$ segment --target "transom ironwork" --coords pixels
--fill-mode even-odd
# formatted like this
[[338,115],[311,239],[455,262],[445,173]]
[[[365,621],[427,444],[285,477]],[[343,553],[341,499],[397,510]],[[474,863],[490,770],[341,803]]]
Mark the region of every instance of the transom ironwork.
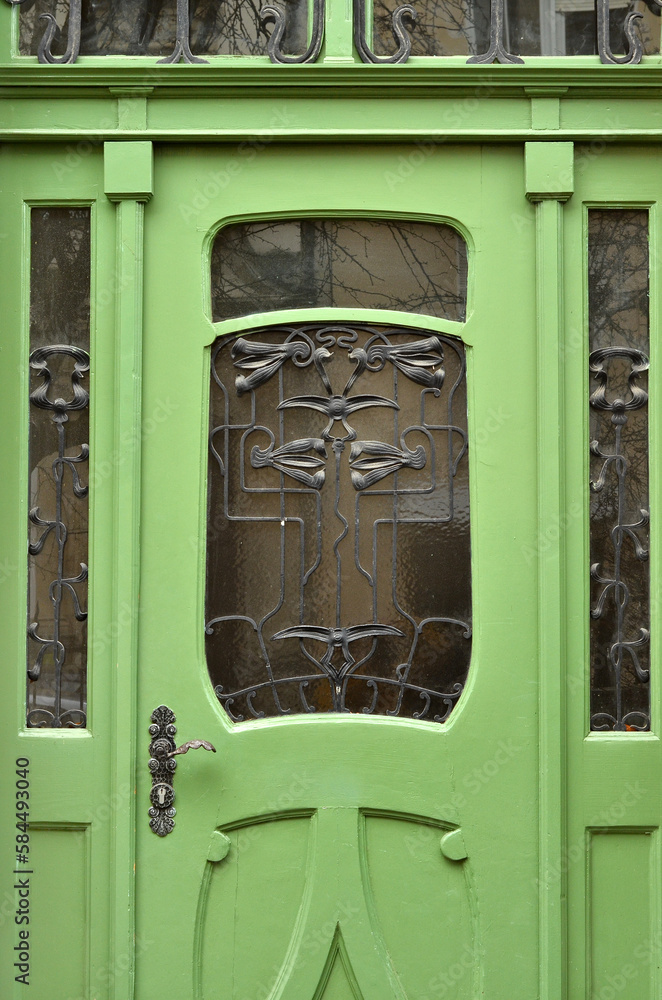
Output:
[[471,627],[469,520],[465,357],[462,342],[436,333],[359,324],[319,323],[266,328],[216,343],[212,353],[206,645],[208,665],[218,698],[233,720],[315,711],[375,713],[445,722],[461,694],[469,666]]
[[[659,23],[652,29],[650,14],[659,17],[662,0],[646,0],[647,11],[635,0],[625,4],[611,0],[594,0],[594,11],[554,4],[530,5],[532,10],[506,0],[429,0],[395,5],[386,0],[368,6],[365,0],[354,0],[354,45],[363,63],[405,63],[412,54],[450,55],[470,52],[469,64],[522,63],[527,55],[599,54],[601,62],[609,64],[639,64],[643,54],[659,52]],[[226,7],[212,0],[176,0],[176,5],[159,0],[5,0],[29,15],[32,44],[41,63],[75,63],[80,53],[152,55],[157,31],[159,52],[169,45],[161,63],[204,63],[208,54],[267,55],[273,63],[313,63],[319,58],[324,38],[327,0],[312,0],[307,26],[307,5],[300,3],[235,3]],[[44,26],[38,41],[34,16],[44,19]]]

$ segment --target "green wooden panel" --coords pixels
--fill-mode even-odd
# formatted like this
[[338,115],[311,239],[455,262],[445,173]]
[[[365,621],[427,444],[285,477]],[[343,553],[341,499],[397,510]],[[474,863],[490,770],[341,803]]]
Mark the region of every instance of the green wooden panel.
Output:
[[654,902],[655,892],[651,878],[657,858],[656,838],[650,830],[595,830],[589,832],[588,889],[590,912],[590,1000],[610,1000],[617,995],[625,1000],[646,1000],[655,996],[653,972],[659,961],[651,952],[650,941],[655,938]]
[[[479,929],[476,910],[477,902],[469,866],[460,860],[450,860],[442,854],[441,841],[446,831],[441,827],[390,816],[368,816],[365,820],[365,835],[363,865],[376,928],[380,929],[400,981],[407,996],[452,996],[458,1000],[471,997],[480,986],[481,972]],[[393,905],[394,895],[398,900],[397,907]]]
[[[268,997],[281,977],[283,966],[294,958],[289,953],[307,901],[305,895],[306,880],[309,875],[311,818],[279,819],[275,821],[251,824],[227,832],[231,847],[226,858],[217,863],[209,862],[203,878],[196,931],[200,949],[199,990],[206,1000],[242,1000],[254,997]],[[310,951],[322,947],[317,939],[301,942],[300,947]]]
[[[0,562],[8,570],[2,574],[2,640],[6,666],[0,677],[3,743],[0,778],[4,823],[1,847],[0,899],[14,898],[12,871],[15,866],[15,759],[29,758],[31,846],[35,869],[32,897],[35,909],[34,995],[70,1000],[107,998],[121,956],[127,962],[126,947],[116,959],[109,916],[110,887],[115,877],[109,852],[113,832],[123,825],[131,800],[130,781],[110,778],[112,646],[120,626],[109,605],[111,535],[112,485],[119,461],[112,439],[113,357],[112,334],[116,274],[113,263],[114,210],[102,195],[102,157],[91,147],[68,163],[70,149],[54,144],[36,150],[19,146],[3,147],[0,157],[1,211],[5,238],[0,241],[3,277],[2,388],[2,420],[14,454],[0,482]],[[91,466],[90,601],[89,726],[86,732],[25,730],[27,476],[29,219],[30,204],[92,206],[92,267]],[[11,954],[19,928],[11,918],[0,923],[3,954]],[[26,988],[8,978],[7,995],[18,998]]]
[[[87,1000],[89,979],[90,879],[89,829],[50,828],[34,824],[31,828],[31,862],[29,930],[30,954],[29,993],[54,1000]],[[17,883],[29,876],[17,876]]]

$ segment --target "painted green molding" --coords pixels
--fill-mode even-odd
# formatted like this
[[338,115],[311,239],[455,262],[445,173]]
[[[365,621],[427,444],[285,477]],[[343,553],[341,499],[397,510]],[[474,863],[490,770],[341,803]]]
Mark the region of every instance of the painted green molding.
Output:
[[[563,860],[567,853],[566,790],[565,676],[567,667],[565,649],[565,579],[563,572],[565,553],[563,533],[557,533],[546,550],[538,549],[538,574],[539,752],[541,764],[539,778],[539,898],[540,997],[544,1000],[559,1000],[566,995],[567,926],[565,876],[557,878],[550,873],[563,872]],[[564,436],[563,364],[563,204],[574,192],[574,146],[568,142],[525,142],[525,196],[536,205],[536,268],[538,465],[537,469],[539,538],[545,538],[550,526],[565,524],[563,448]]]
[[148,141],[138,141],[134,142],[104,142],[104,189],[107,196],[111,201],[127,200],[145,202],[150,200],[154,192],[154,169],[153,144]]
[[288,66],[270,64],[267,58],[221,58],[203,67],[184,64],[164,66],[149,58],[82,57],[74,66],[39,65],[34,57],[23,57],[0,64],[0,87],[46,88],[50,92],[124,86],[160,90],[170,96],[178,91],[215,92],[219,87],[270,91],[275,87],[310,93],[325,89],[358,90],[363,94],[372,91],[396,96],[410,89],[435,93],[445,90],[475,94],[477,88],[494,96],[521,95],[531,87],[557,97],[560,89],[567,89],[569,96],[622,97],[643,94],[658,98],[662,81],[662,57],[645,57],[645,62],[635,67],[603,66],[596,57],[542,58],[531,59],[525,66],[500,65],[467,66],[462,57],[432,58],[415,56],[405,65],[372,65],[346,62]]
[[525,147],[525,185],[527,198],[533,202],[546,200],[567,201],[574,191],[574,148],[572,142],[526,142]]

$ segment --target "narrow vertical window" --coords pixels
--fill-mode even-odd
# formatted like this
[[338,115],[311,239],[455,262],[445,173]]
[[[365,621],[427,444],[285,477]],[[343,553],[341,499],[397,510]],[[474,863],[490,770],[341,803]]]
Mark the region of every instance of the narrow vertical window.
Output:
[[27,727],[79,728],[86,726],[88,508],[90,287],[90,212],[89,208],[41,207],[31,209],[30,324],[30,452],[28,579]]
[[648,211],[611,209],[589,211],[588,267],[589,271],[590,473],[591,622],[590,637],[591,675],[591,730],[640,731],[650,729],[649,667],[650,663],[649,511],[648,454],[649,270]]

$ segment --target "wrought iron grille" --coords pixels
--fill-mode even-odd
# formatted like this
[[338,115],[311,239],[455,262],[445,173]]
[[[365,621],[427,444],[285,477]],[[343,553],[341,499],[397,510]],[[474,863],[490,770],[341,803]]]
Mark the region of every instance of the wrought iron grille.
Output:
[[435,333],[355,324],[320,323],[271,327],[217,342],[212,351],[206,646],[208,666],[218,698],[233,720],[318,711],[374,713],[445,722],[459,698],[467,675],[471,645],[471,600],[465,356],[461,341]]
[[644,209],[608,209],[588,210],[589,366],[591,392],[589,398],[591,499],[590,503],[591,605],[590,644],[591,674],[591,730],[627,731],[650,729],[650,625],[651,613],[649,557],[649,420],[648,416],[649,330],[649,212]]
[[[582,10],[558,0],[528,5],[517,0],[427,0],[397,5],[394,0],[377,0],[373,6],[373,25],[369,25],[367,0],[354,0],[354,43],[360,59],[366,63],[404,63],[413,55],[469,55],[468,64],[522,63],[528,55],[580,55],[598,52],[602,63],[638,64],[644,54],[659,53],[661,0],[630,0],[594,0],[594,10]],[[36,53],[41,63],[73,63],[82,54],[162,55],[161,62],[205,62],[205,54],[268,55],[273,63],[315,63],[322,49],[326,14],[325,0],[312,0],[311,11],[303,0],[261,6],[252,0],[222,6],[215,0],[5,0],[21,9],[21,53]]]
[[[57,444],[51,459],[50,489],[37,491],[41,502],[54,502],[52,513],[44,517],[40,506],[31,507],[29,514],[30,524],[38,529],[37,536],[29,545],[31,587],[30,592],[31,603],[38,603],[38,589],[45,591],[43,628],[39,621],[29,622],[28,634],[37,651],[27,670],[28,681],[39,681],[46,658],[52,678],[52,696],[47,703],[27,709],[27,725],[32,728],[53,727],[84,727],[87,721],[83,701],[79,708],[64,703],[63,686],[68,640],[74,645],[84,639],[87,616],[80,597],[87,591],[88,566],[80,562],[76,576],[67,574],[69,533],[72,525],[67,523],[67,509],[70,515],[77,504],[87,503],[88,487],[81,479],[80,470],[87,467],[90,447],[85,443],[72,451],[67,442],[67,426],[71,414],[89,408],[89,392],[83,385],[89,373],[89,354],[79,348],[66,345],[54,345],[34,350],[30,358],[31,371],[42,381],[29,395],[33,407],[50,413]],[[71,398],[66,399],[54,390],[53,382],[61,390],[62,371],[54,373],[57,361],[69,361],[68,378]],[[46,560],[43,569],[37,561],[48,543],[55,546],[55,560]],[[38,582],[54,563],[55,577],[44,581],[45,586],[38,587]],[[65,501],[68,476],[70,480],[70,502]],[[74,640],[71,633],[77,626],[79,634]]]
[[[649,515],[646,496],[640,493],[639,500],[644,503],[634,521],[630,517],[628,500],[632,490],[630,479],[635,478],[635,488],[642,485],[632,467],[638,465],[627,426],[631,412],[648,408],[648,393],[638,382],[648,374],[649,360],[642,352],[624,347],[615,347],[591,352],[590,370],[598,385],[590,397],[590,407],[609,416],[610,427],[604,420],[603,428],[610,441],[591,441],[591,452],[598,460],[598,475],[590,482],[593,493],[607,492],[612,504],[611,552],[605,551],[603,561],[591,564],[591,577],[598,585],[597,598],[591,612],[593,619],[605,621],[608,640],[606,644],[607,663],[613,686],[612,711],[597,711],[591,715],[591,728],[595,730],[648,730],[650,726],[649,712],[632,708],[632,694],[624,688],[650,681],[648,609],[640,600],[633,609],[633,591],[638,598],[642,589],[647,597],[648,573],[643,567],[637,571],[636,563],[643,564],[648,560],[648,533]],[[632,612],[646,623],[632,628]],[[626,368],[627,391],[623,394],[622,387],[623,362]],[[628,547],[632,556],[626,559]],[[649,695],[645,687],[645,701]]]

